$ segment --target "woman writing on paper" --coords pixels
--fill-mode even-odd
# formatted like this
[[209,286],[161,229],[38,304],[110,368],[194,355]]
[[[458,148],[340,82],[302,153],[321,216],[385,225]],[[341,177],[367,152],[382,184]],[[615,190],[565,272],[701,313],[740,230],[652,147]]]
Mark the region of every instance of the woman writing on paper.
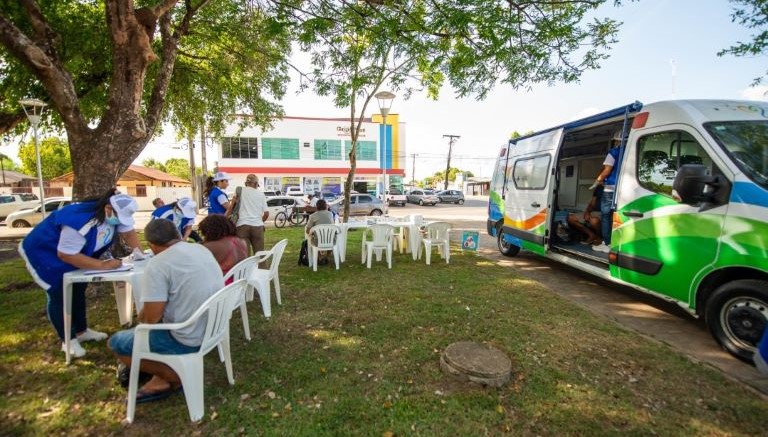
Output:
[[[134,228],[133,215],[138,207],[135,199],[112,188],[101,196],[86,199],[79,203],[74,203],[51,213],[29,233],[19,246],[19,251],[36,283],[46,290],[48,296],[47,309],[48,317],[62,342],[62,351],[64,351],[63,288],[63,274],[78,269],[98,269],[107,270],[121,267],[122,261],[118,259],[98,259],[102,254],[108,250],[117,234],[136,252],[140,252],[138,238]],[[107,338],[107,334],[90,329],[87,325],[85,295],[86,283],[74,283],[72,290],[72,339],[69,352],[76,357],[84,357],[85,351],[79,343],[86,341],[100,341]]]

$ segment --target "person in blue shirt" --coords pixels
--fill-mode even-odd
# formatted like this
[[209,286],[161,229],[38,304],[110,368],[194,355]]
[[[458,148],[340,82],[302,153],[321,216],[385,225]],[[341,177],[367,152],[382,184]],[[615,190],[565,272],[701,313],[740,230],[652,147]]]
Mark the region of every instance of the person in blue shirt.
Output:
[[758,348],[754,354],[754,360],[756,367],[761,374],[768,375],[768,327],[766,327],[763,334],[762,339],[758,344]]
[[[108,270],[122,266],[120,259],[99,259],[110,247],[118,233],[130,247],[140,251],[138,237],[134,229],[134,214],[138,207],[135,199],[112,188],[101,196],[89,198],[52,212],[28,234],[19,246],[19,252],[35,282],[48,293],[47,310],[49,320],[62,342],[62,351],[64,351],[63,288],[63,274],[78,269],[99,269]],[[73,285],[72,302],[72,340],[70,344],[70,354],[76,357],[84,356],[85,352],[80,343],[86,341],[98,341],[107,339],[107,334],[90,329],[87,324],[85,295],[86,283],[77,283]]]
[[203,241],[198,234],[193,229],[197,212],[197,204],[190,197],[183,197],[177,201],[167,205],[159,199],[154,199],[153,204],[158,205],[151,215],[153,220],[159,218],[167,219],[174,222],[182,238],[183,242],[190,238],[197,242]]
[[225,214],[230,206],[229,198],[228,197],[224,190],[229,186],[229,182],[231,178],[226,172],[217,172],[214,176],[210,177],[206,180],[206,184],[205,195],[209,200],[208,214]]
[[589,188],[592,189],[599,185],[603,185],[603,194],[600,202],[601,222],[601,231],[603,243],[592,247],[596,251],[608,253],[610,251],[612,227],[613,227],[613,204],[617,180],[623,152],[622,131],[618,130],[614,134],[611,140],[611,147],[603,163],[603,168],[601,172],[597,177],[594,184]]

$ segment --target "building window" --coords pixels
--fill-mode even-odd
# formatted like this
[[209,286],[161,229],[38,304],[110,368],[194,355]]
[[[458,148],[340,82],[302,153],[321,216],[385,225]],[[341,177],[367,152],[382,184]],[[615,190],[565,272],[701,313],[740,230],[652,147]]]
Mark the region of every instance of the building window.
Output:
[[314,160],[342,160],[341,151],[341,140],[332,140],[316,139],[314,142]]
[[264,137],[262,140],[262,151],[264,159],[278,159],[299,160],[299,140],[294,138],[268,138]]
[[258,138],[238,137],[224,137],[222,140],[222,158],[254,159],[258,158]]
[[[357,160],[368,161],[377,161],[376,152],[376,142],[372,141],[358,141],[356,149],[356,156]],[[348,159],[349,154],[351,150],[352,145],[352,141],[345,141],[345,159]]]

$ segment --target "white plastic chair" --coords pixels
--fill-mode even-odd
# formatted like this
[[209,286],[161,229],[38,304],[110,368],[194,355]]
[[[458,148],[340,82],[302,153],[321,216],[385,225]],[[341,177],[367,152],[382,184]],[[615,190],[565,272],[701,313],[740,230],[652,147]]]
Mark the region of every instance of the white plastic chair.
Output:
[[[199,309],[186,321],[178,323],[138,324],[135,329],[128,394],[127,421],[132,424],[134,417],[141,359],[159,362],[171,367],[180,378],[187,404],[190,420],[194,422],[199,421],[204,416],[204,379],[203,356],[218,346],[223,353],[227,377],[230,385],[234,385],[234,381],[230,349],[229,324],[233,310],[238,306],[245,292],[246,281],[241,279],[221,289],[203,303]],[[205,324],[205,332],[199,351],[193,353],[180,355],[166,355],[151,352],[149,346],[149,335],[152,330],[177,330],[196,324],[199,320]]]
[[310,259],[313,269],[313,271],[317,271],[318,258],[320,251],[332,251],[334,258],[336,270],[339,270],[339,262],[338,235],[340,231],[339,227],[335,225],[330,224],[328,225],[316,225],[312,227],[309,239]]
[[274,283],[277,303],[281,305],[281,294],[278,270],[279,266],[284,250],[288,242],[287,238],[276,243],[269,251],[259,251],[253,256],[257,257],[257,266],[271,258],[269,269],[262,269],[256,268],[251,270],[247,278],[248,283],[250,286],[246,292],[248,301],[253,300],[253,287],[258,292],[266,318],[271,316],[271,303],[270,282]]
[[[425,226],[425,236],[422,238],[423,248],[426,252],[426,264],[430,266],[432,248],[437,247],[440,254],[447,264],[449,263],[450,255],[449,233],[451,226],[449,223],[443,222],[433,222]],[[422,250],[422,245],[419,248],[419,259],[421,258]]]
[[[386,251],[386,257],[388,266],[391,270],[392,262],[392,257],[394,234],[394,226],[387,224],[374,224],[366,229],[362,237],[362,263],[367,263],[367,268],[371,269],[371,259],[375,250],[377,253],[377,260],[380,259],[380,251]],[[366,236],[370,233],[372,236],[372,240],[368,241]]]
[[[254,255],[243,260],[230,269],[224,277],[225,284],[231,277],[234,283],[234,281],[247,278],[250,271],[256,268],[259,261],[258,257]],[[244,294],[240,303],[240,309],[241,315],[245,338],[249,341],[251,340],[249,325],[249,321],[246,304],[246,294]],[[271,311],[269,307],[269,301],[267,301],[267,306],[263,308],[266,317],[270,317]],[[252,301],[252,291],[248,285],[247,287]]]

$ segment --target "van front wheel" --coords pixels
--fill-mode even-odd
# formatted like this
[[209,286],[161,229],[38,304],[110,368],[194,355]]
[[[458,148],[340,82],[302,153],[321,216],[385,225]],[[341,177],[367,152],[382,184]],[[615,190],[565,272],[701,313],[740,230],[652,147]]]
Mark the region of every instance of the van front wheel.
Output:
[[707,302],[705,319],[712,334],[725,350],[742,360],[749,363],[753,363],[753,355],[768,323],[768,280],[744,279],[730,282],[722,285],[716,289]]
[[516,256],[520,252],[520,247],[516,245],[509,243],[504,239],[502,230],[499,228],[497,231],[497,246],[501,254],[505,256],[512,257]]

